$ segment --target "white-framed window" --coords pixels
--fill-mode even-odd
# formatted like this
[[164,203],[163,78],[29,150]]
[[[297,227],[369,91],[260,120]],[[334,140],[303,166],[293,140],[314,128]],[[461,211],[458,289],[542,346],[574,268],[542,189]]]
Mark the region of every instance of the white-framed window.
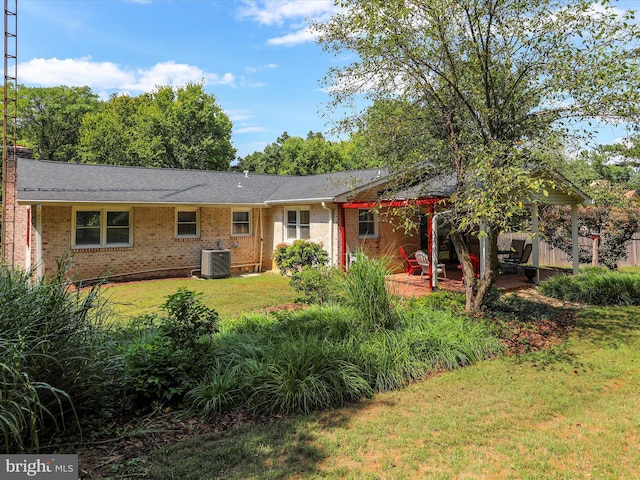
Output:
[[232,210],[232,236],[251,236],[251,210]]
[[199,209],[196,208],[192,209],[176,209],[176,238],[198,238],[200,234],[200,228]]
[[131,209],[115,209],[99,208],[83,209],[79,208],[74,210],[73,234],[73,246],[81,248],[84,247],[95,247],[128,246],[132,245]]
[[310,213],[309,209],[301,209],[303,208],[293,209],[286,209],[286,231],[285,235],[287,240],[308,239],[310,238]]
[[359,238],[377,238],[378,234],[377,227],[377,218],[375,212],[371,210],[359,209],[358,212],[358,226]]

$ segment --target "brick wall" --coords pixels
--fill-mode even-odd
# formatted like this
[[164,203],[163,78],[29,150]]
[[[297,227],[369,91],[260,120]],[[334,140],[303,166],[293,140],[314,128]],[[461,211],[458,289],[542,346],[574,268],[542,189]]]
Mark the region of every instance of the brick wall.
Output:
[[[231,236],[231,208],[200,207],[200,237],[195,239],[179,239],[175,237],[175,207],[136,207],[132,208],[133,247],[82,248],[72,249],[72,221],[73,209],[69,206],[43,206],[41,227],[43,268],[45,274],[50,273],[56,269],[56,261],[70,251],[72,258],[70,275],[74,278],[88,279],[100,277],[107,274],[117,279],[155,278],[188,275],[192,270],[200,268],[201,249],[231,249],[232,272],[253,271],[260,258],[260,249],[258,217],[258,209],[252,210],[253,234],[247,237]],[[270,253],[265,250],[263,269],[270,267]],[[265,229],[271,229],[265,222]]]

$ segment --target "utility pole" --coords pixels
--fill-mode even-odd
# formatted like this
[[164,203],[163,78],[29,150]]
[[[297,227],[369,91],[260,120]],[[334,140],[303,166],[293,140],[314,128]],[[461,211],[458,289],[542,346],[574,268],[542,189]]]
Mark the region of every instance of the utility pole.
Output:
[[3,117],[2,179],[2,191],[1,234],[0,238],[2,255],[0,258],[0,262],[5,262],[9,265],[15,265],[15,227],[17,207],[16,203],[17,161],[17,25],[17,0],[4,0],[4,84]]

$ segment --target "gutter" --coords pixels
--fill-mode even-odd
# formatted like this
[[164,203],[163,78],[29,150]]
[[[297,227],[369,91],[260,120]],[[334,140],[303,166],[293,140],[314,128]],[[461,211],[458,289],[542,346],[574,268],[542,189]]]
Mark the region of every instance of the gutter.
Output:
[[329,219],[329,265],[332,267],[334,263],[333,260],[333,209],[327,207],[325,202],[323,200],[321,203],[322,208],[328,211]]

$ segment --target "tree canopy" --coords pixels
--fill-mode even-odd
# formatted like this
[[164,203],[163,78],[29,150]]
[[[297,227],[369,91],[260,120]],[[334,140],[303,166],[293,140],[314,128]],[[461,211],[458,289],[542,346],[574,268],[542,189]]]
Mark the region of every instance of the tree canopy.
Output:
[[320,133],[309,132],[306,138],[290,136],[285,131],[276,141],[266,146],[262,152],[255,152],[240,159],[236,168],[240,170],[247,170],[252,172],[285,175],[308,175],[356,169],[378,167],[380,163],[362,156],[356,137],[346,141],[330,142]]
[[232,122],[217,104],[214,96],[205,92],[202,84],[188,84],[176,89],[168,86],[159,87],[153,92],[134,97],[115,95],[102,104],[101,110],[89,114],[84,118],[81,129],[79,149],[82,162],[175,168],[213,170],[227,170],[236,153],[231,143]]
[[325,79],[334,96],[334,106],[360,103],[361,96],[374,103],[367,115],[358,109],[341,123],[343,129],[361,128],[396,174],[395,184],[399,188],[414,179],[449,175],[456,186],[449,203],[452,239],[467,279],[474,279],[469,253],[462,236],[485,226],[491,263],[484,280],[467,282],[467,308],[480,308],[497,274],[497,236],[521,209],[524,192],[541,193],[553,185],[530,174],[533,168],[546,165],[547,152],[554,151],[591,120],[618,122],[623,119],[637,122],[640,103],[638,53],[640,35],[631,13],[618,12],[605,0],[597,4],[583,0],[389,0],[336,1],[342,8],[338,14],[314,27],[325,50],[339,54],[350,51],[358,55],[354,63],[331,69]]
[[33,149],[35,157],[39,159],[69,162],[79,161],[79,153],[77,148],[82,121],[85,115],[98,109],[100,103],[97,95],[93,93],[89,87],[75,87],[61,86],[44,88],[19,86],[18,91],[18,108],[19,122],[18,134],[20,143]]

